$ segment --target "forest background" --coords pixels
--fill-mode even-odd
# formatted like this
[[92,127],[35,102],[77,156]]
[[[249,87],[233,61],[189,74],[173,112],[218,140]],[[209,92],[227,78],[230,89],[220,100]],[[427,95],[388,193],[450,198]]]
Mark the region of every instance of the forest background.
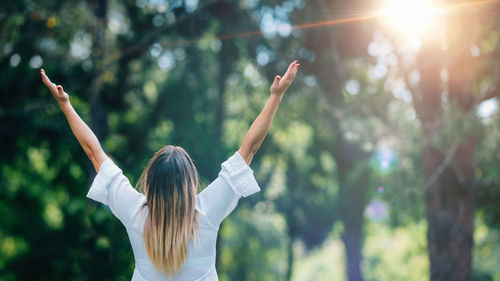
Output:
[[134,266],[132,251],[123,227],[107,208],[84,197],[96,173],[71,132],[55,101],[41,82],[39,71],[42,67],[53,81],[64,86],[74,107],[95,132],[106,151],[123,170],[134,186],[151,155],[166,144],[181,145],[190,153],[201,174],[203,187],[217,176],[221,163],[235,151],[268,96],[271,80],[296,58],[302,64],[299,74],[285,96],[267,138],[251,164],[262,192],[240,201],[238,208],[221,226],[217,247],[217,269],[220,280],[443,280],[500,280],[500,95],[500,4],[496,1],[438,1],[316,0],[261,1],[257,0],[136,0],[40,1],[1,1],[0,7],[0,280],[130,280]]

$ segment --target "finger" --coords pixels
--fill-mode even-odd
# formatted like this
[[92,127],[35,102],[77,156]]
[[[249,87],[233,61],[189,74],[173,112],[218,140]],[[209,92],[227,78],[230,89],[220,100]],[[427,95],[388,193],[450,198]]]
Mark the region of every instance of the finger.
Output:
[[293,80],[295,76],[295,72],[292,68],[291,70],[287,71],[283,77],[282,81],[286,82],[287,83],[291,83],[292,79]]
[[288,81],[292,71],[291,69],[288,69],[283,76],[283,80],[282,78],[283,81]]
[[64,91],[62,86],[60,85],[57,86],[57,90],[59,94],[59,95],[63,96],[64,95]]
[[54,85],[53,84],[45,73],[43,69],[41,69],[40,72],[42,76],[42,80],[46,86],[50,87]]
[[298,61],[295,61],[291,63],[287,69],[287,70],[284,76],[283,75],[284,80],[287,80],[288,77],[290,72],[292,72],[295,67],[295,66],[297,62]]
[[43,82],[49,81],[50,83],[50,81],[46,75],[43,69],[40,69],[40,73],[42,77]]
[[294,79],[297,72],[300,66],[300,62],[299,64],[296,60],[292,67],[291,71],[290,80],[293,80]]
[[296,60],[290,64],[286,72],[283,77],[284,82],[285,81],[292,82],[288,80],[293,80],[293,77],[295,77],[291,75],[293,75],[296,68],[296,66],[298,63]]
[[300,64],[298,63],[296,64],[295,64],[291,72],[292,72],[293,75],[290,75],[290,79],[293,80],[295,77],[297,73],[300,66]]
[[281,79],[282,78],[278,75],[277,74],[273,82],[272,86],[278,86]]
[[297,60],[296,60],[292,62],[289,66],[287,70],[288,71],[292,70],[298,62]]

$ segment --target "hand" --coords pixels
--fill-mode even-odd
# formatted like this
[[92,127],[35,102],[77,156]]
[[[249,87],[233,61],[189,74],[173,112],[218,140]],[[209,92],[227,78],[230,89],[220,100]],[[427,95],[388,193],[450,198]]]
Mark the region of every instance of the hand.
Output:
[[297,61],[293,61],[289,66],[282,79],[279,75],[276,76],[272,85],[270,89],[271,95],[277,95],[281,97],[285,92],[291,84],[295,77],[297,72],[300,65]]
[[45,73],[43,69],[39,69],[42,77],[43,84],[44,83],[51,92],[54,97],[60,105],[69,102],[69,96],[68,94],[64,92],[63,88],[61,85],[57,85],[51,82],[47,75]]

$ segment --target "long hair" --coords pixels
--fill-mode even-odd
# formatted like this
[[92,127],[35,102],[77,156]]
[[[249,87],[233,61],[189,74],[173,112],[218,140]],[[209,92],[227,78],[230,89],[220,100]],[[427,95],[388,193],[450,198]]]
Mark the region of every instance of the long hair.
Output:
[[189,243],[192,238],[196,241],[198,230],[197,214],[195,210],[195,200],[199,185],[198,172],[190,157],[184,149],[178,146],[168,145],[157,151],[143,172],[138,182],[138,187],[145,195],[146,199],[145,206],[149,208],[144,227],[143,236],[147,253],[153,264],[159,272],[165,272],[172,276],[179,272],[187,256]]

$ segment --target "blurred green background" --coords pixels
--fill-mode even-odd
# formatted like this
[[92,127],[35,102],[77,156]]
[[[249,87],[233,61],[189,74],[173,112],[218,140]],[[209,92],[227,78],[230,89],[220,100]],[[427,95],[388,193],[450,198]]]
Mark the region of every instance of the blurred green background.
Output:
[[96,173],[72,134],[51,93],[42,85],[38,70],[42,67],[53,81],[64,86],[75,109],[96,133],[104,148],[134,184],[153,153],[166,144],[182,145],[191,155],[200,172],[204,186],[216,177],[222,162],[238,148],[244,134],[265,103],[274,74],[283,74],[288,64],[296,58],[302,64],[299,73],[284,98],[271,130],[251,165],[263,192],[241,200],[238,207],[221,226],[217,247],[217,267],[220,280],[491,280],[500,281],[500,114],[497,106],[500,94],[500,5],[495,1],[455,1],[435,2],[444,8],[428,17],[425,7],[412,4],[390,15],[372,14],[387,2],[371,0],[293,0],[283,1],[237,0],[135,0],[41,1],[22,0],[0,2],[0,280],[130,280],[135,264],[125,229],[107,208],[84,197]]

